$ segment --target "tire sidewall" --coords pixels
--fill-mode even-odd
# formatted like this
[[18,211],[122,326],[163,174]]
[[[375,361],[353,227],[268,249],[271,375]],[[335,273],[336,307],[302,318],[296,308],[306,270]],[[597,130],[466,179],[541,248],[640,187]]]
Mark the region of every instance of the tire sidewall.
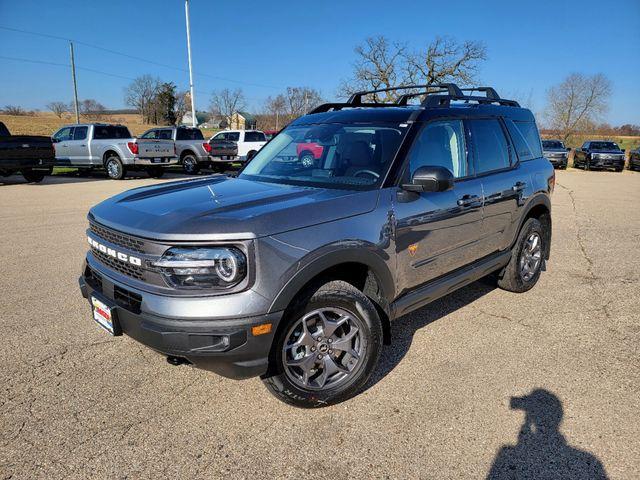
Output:
[[[198,164],[197,160],[195,156],[191,154],[188,154],[183,157],[183,169],[186,173],[191,175],[196,174],[200,170]],[[191,167],[187,167],[188,164]]]
[[[315,408],[337,403],[355,394],[367,381],[376,365],[379,356],[382,343],[382,329],[376,309],[367,297],[360,298],[347,292],[325,291],[320,290],[305,303],[294,308],[283,319],[284,323],[279,330],[279,335],[276,339],[270,356],[270,360],[273,370],[266,381],[273,393],[286,402],[302,408]],[[362,339],[365,343],[365,350],[362,361],[357,365],[356,369],[347,380],[333,388],[318,391],[310,390],[303,390],[290,380],[284,370],[282,359],[282,351],[290,329],[296,321],[309,312],[322,307],[337,307],[348,311],[359,319],[362,325]]]

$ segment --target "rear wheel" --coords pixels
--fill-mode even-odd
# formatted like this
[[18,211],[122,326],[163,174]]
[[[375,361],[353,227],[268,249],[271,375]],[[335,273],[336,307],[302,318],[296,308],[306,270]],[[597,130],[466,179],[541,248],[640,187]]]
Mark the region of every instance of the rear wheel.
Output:
[[111,154],[105,161],[105,167],[108,177],[115,180],[123,179],[126,173],[126,170],[119,157],[115,154]]
[[30,183],[38,183],[42,181],[46,175],[50,175],[53,169],[45,170],[40,170],[24,169],[21,173],[26,180]]
[[186,174],[193,175],[197,174],[201,170],[196,157],[192,154],[186,154],[182,160],[183,169]]
[[521,293],[529,290],[537,283],[542,269],[546,247],[545,243],[547,236],[542,223],[535,218],[531,218],[526,221],[521,230],[516,243],[513,248],[511,258],[508,264],[500,273],[498,277],[498,284],[500,288],[513,292]]
[[247,161],[251,160],[256,154],[257,152],[253,150],[247,153],[246,160]]
[[375,306],[361,291],[344,281],[331,281],[318,288],[313,288],[303,293],[295,302],[294,306],[287,311],[270,355],[270,374],[263,381],[268,390],[281,401],[303,408],[314,408],[336,403],[352,397],[364,386],[373,371],[379,357],[382,341],[382,325]]
[[315,161],[313,154],[311,152],[305,151],[300,155],[299,159],[304,168],[308,168],[312,167],[314,165]]

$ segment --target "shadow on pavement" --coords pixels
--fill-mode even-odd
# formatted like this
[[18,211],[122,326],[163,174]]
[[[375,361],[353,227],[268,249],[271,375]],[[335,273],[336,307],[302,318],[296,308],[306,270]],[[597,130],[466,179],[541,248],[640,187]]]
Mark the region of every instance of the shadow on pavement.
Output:
[[543,389],[536,389],[524,397],[511,397],[510,409],[525,411],[525,419],[518,435],[517,445],[504,445],[497,454],[487,478],[492,479],[561,479],[572,480],[603,479],[607,478],[603,465],[594,455],[570,446],[558,428],[563,416],[562,402],[555,394]]
[[489,278],[480,280],[437,300],[418,310],[391,322],[391,345],[383,346],[378,364],[366,386],[365,391],[370,388],[381,380],[393,370],[401,361],[408,351],[412,343],[413,337],[416,331],[440,319],[473,302],[498,287]]

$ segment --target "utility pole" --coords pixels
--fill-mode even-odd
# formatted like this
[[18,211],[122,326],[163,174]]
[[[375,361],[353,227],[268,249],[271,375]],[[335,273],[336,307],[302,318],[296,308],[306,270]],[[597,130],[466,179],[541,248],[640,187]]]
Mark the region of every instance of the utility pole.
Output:
[[188,61],[189,66],[190,88],[191,103],[192,117],[192,126],[195,127],[197,126],[196,112],[194,90],[193,79],[192,66],[191,51],[190,28],[189,1],[190,0],[185,0],[186,29],[187,35]]
[[76,123],[78,124],[80,123],[79,110],[78,100],[77,87],[75,67],[73,42],[69,42],[70,44],[70,50],[71,64],[72,74],[74,93],[74,103],[76,119]]

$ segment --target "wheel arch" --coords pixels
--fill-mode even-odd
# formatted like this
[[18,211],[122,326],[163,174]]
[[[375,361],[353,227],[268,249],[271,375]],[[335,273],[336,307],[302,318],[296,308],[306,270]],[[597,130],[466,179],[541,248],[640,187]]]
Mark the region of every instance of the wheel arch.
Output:
[[394,282],[392,274],[383,258],[369,250],[361,248],[336,250],[325,254],[302,267],[282,288],[271,305],[269,312],[287,310],[299,293],[316,284],[325,283],[332,280],[343,280],[357,288],[372,300],[377,309],[383,325],[384,340],[385,344],[390,343],[390,330],[389,305],[393,299],[394,289]]
[[530,200],[525,209],[521,218],[513,243],[517,241],[518,236],[523,226],[528,219],[533,218],[538,219],[543,225],[546,233],[544,258],[549,260],[550,254],[552,231],[551,206],[551,202],[548,196],[545,194],[540,193]]
[[122,156],[120,152],[113,148],[109,148],[103,153],[102,160],[103,165],[106,165],[107,160],[111,154],[115,154],[122,162]]

